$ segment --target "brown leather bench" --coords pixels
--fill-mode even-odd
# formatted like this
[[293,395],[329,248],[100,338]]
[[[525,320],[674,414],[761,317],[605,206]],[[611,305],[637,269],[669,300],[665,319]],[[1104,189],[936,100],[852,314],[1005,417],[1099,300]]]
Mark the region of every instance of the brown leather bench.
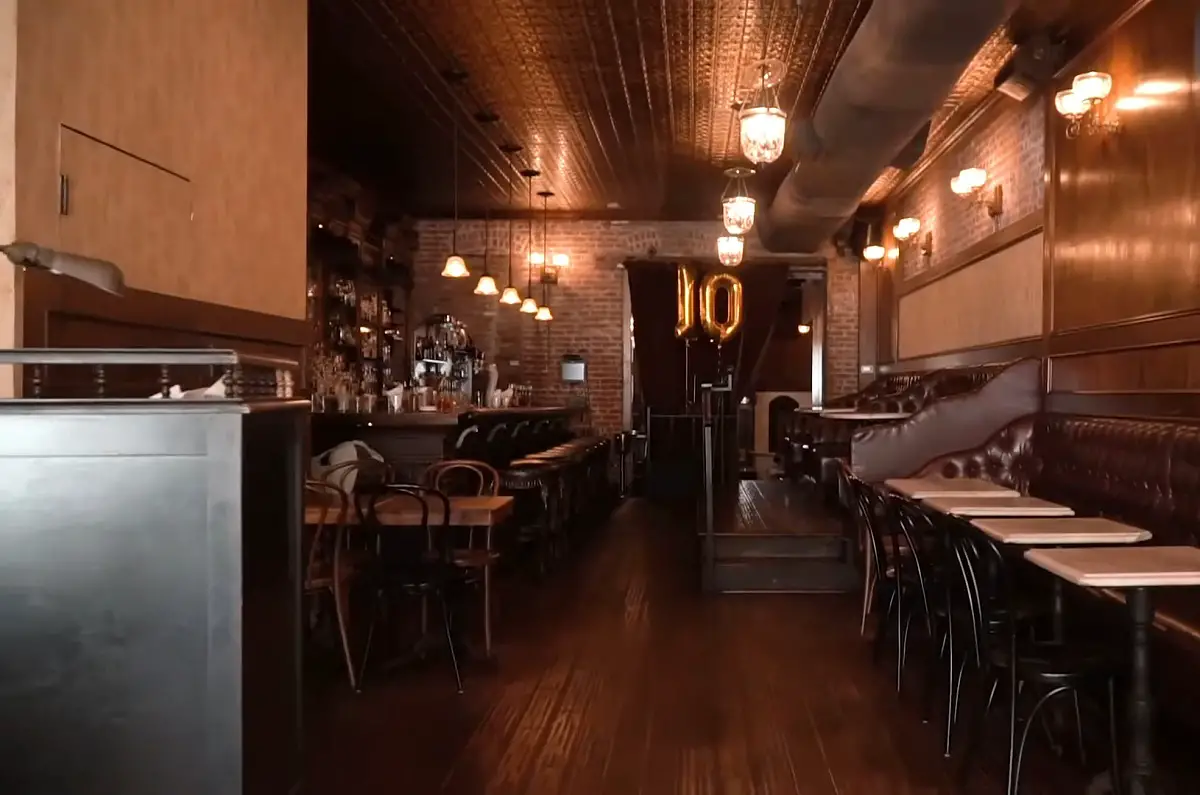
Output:
[[[1149,529],[1155,536],[1151,543],[1163,545],[1200,545],[1200,425],[1178,422],[1041,413],[1011,422],[978,447],[941,456],[922,466],[913,476],[973,477],[985,479],[1032,495],[1069,505],[1083,515],[1103,515]],[[1199,723],[1194,706],[1200,706],[1200,594],[1194,589],[1163,589],[1156,594],[1156,625],[1166,646],[1174,650],[1154,661],[1162,686],[1169,687],[1173,703],[1186,700],[1188,707],[1172,710]],[[1087,591],[1111,601],[1119,601],[1121,595],[1110,591]],[[1112,615],[1112,622],[1124,621],[1119,615]]]

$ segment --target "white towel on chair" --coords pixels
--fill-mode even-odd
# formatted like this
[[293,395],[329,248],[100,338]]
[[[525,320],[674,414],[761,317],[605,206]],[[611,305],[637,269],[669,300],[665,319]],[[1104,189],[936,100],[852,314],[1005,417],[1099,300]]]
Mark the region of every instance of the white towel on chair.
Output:
[[365,443],[358,440],[351,440],[337,445],[313,458],[310,465],[310,476],[315,480],[325,482],[349,494],[354,492],[358,469],[350,466],[332,473],[328,471],[346,462],[370,460],[384,462],[383,456]]

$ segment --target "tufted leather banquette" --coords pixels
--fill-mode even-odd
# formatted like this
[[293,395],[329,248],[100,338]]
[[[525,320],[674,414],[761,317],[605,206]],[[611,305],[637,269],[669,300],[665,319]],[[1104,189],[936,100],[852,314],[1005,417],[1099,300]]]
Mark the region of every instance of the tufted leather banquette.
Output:
[[[939,456],[921,467],[914,476],[977,477],[1071,506],[1081,515],[1105,515],[1152,531],[1154,545],[1200,545],[1200,425],[1178,422],[1042,413],[1016,419],[976,448]],[[1158,611],[1156,623],[1185,655],[1166,662],[1163,680],[1188,690],[1189,711],[1200,704],[1200,597],[1194,589],[1163,589],[1155,594]],[[1120,595],[1107,590],[1100,594],[1116,600]]]

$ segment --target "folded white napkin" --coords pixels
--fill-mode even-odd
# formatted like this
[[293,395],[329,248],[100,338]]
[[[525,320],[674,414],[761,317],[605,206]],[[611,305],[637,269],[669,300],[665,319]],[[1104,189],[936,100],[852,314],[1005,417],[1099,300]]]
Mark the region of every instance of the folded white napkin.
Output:
[[405,389],[404,385],[398,385],[386,391],[385,394],[387,396],[403,396]]
[[365,443],[357,439],[341,443],[317,456],[313,457],[310,463],[310,477],[330,484],[347,493],[353,493],[357,476],[357,468],[347,467],[334,472],[329,471],[341,464],[352,461],[367,460],[384,461],[383,456]]
[[[173,399],[188,399],[221,398],[226,397],[226,386],[222,377],[209,387],[193,389],[185,391],[177,384],[170,387],[168,398]],[[149,399],[160,399],[164,396],[160,393],[149,395]]]

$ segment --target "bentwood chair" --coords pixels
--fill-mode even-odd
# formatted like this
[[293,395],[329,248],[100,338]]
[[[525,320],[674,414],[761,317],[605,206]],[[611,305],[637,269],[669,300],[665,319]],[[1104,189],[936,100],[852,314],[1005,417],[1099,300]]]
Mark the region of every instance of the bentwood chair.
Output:
[[[482,590],[484,647],[485,656],[491,657],[493,632],[492,628],[493,600],[492,588],[493,570],[501,558],[493,543],[493,529],[489,524],[480,535],[475,527],[468,528],[464,546],[456,542],[452,555],[454,565],[478,575]],[[451,496],[499,496],[502,476],[488,463],[476,460],[448,460],[434,463],[424,472],[423,482],[426,487]]]
[[349,495],[327,482],[310,480],[305,483],[305,504],[318,507],[304,571],[303,590],[306,595],[328,594],[332,598],[336,626],[351,688],[358,692],[359,683],[351,649],[349,628],[350,612],[350,596],[353,584],[362,572],[362,556],[346,546],[346,530],[350,509]]
[[[363,521],[365,527],[380,533],[381,565],[378,572],[378,586],[383,593],[436,601],[440,609],[444,634],[458,692],[464,692],[455,641],[453,612],[451,608],[451,591],[461,582],[460,571],[453,561],[453,540],[450,527],[451,505],[448,496],[437,490],[423,486],[390,484],[367,495],[364,500]],[[382,528],[378,519],[380,503],[392,499],[412,500],[421,506],[420,533],[388,531]],[[430,505],[434,501],[441,506],[443,520],[437,527],[430,525]],[[366,643],[368,654],[374,634],[374,621]]]
[[[987,717],[1001,683],[1005,682],[1008,698],[1008,756],[1007,795],[1019,795],[1022,766],[1035,721],[1050,703],[1067,694],[1072,697],[1081,762],[1086,760],[1078,694],[1096,689],[1107,691],[1108,736],[1115,792],[1120,795],[1120,763],[1116,730],[1116,680],[1124,666],[1121,656],[1106,648],[1058,639],[1049,642],[1035,640],[1027,628],[1014,586],[1013,567],[995,543],[978,533],[966,531],[953,534],[954,554],[972,620],[972,658],[983,674],[982,686],[988,694],[967,743],[960,773],[965,786]],[[1022,716],[1022,702],[1034,701],[1032,707]]]

